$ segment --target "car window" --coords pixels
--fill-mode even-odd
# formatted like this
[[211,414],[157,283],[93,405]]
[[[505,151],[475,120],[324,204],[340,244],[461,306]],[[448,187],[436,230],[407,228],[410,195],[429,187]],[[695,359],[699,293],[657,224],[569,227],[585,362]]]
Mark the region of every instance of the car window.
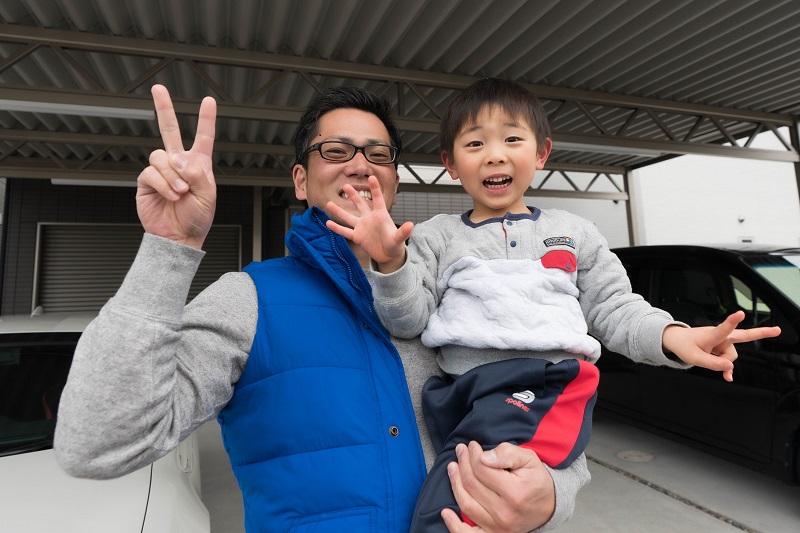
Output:
[[732,276],[731,278],[737,304],[741,309],[745,311],[746,317],[742,324],[744,327],[751,326],[762,325],[771,323],[772,312],[768,305],[760,298],[754,295],[752,289],[746,284],[737,278]]
[[642,268],[638,265],[631,264],[630,262],[622,261],[622,262],[632,286],[632,290],[646,298],[649,291],[647,286],[649,273],[648,269]]
[[761,259],[751,263],[753,267],[758,273],[800,307],[800,256],[794,256],[788,255],[783,257],[778,256],[766,259]]
[[736,305],[731,277],[703,267],[679,266],[666,266],[656,270],[654,305],[670,313],[675,319],[693,326],[715,325],[722,321],[733,309]]
[[52,447],[58,404],[69,370],[79,334],[15,334],[10,336],[0,336],[0,456],[37,450]]

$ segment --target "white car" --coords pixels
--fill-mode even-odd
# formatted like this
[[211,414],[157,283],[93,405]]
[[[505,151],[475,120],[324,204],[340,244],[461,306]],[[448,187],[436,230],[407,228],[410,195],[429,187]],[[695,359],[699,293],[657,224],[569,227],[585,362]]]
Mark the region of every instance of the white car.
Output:
[[185,440],[179,447],[151,465],[114,480],[87,480],[70,477],[57,465],[52,448],[58,403],[69,369],[77,339],[94,314],[55,313],[36,316],[0,316],[0,529],[5,533],[108,533],[202,533],[210,531],[209,514],[201,499],[198,444],[194,435]]

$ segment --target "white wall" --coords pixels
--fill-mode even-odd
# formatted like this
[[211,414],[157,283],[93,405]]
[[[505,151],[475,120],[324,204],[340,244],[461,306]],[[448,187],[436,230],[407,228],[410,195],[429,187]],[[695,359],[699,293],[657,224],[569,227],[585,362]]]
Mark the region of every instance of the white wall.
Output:
[[[634,228],[637,244],[730,243],[749,239],[758,244],[775,244],[789,247],[800,246],[800,198],[793,164],[766,162],[735,158],[696,156],[684,156],[633,171],[629,182],[635,210]],[[533,192],[527,201],[528,205],[543,208],[560,208],[582,216],[595,223],[611,247],[630,246],[625,203],[601,200],[537,197]],[[449,193],[401,193],[392,212],[394,220],[399,223],[408,220],[417,223],[439,213],[462,213],[472,207],[471,200],[446,174],[440,180],[442,186],[453,185]],[[752,145],[757,148],[782,149],[773,134],[761,134]],[[441,166],[417,169],[425,182],[430,182],[442,171]],[[410,183],[416,181],[401,167],[401,182]],[[546,174],[539,172],[534,184]],[[600,191],[614,191],[606,186]],[[784,138],[788,138],[788,133],[783,131]]]
[[[788,246],[800,246],[800,199],[793,165],[789,163],[766,162],[734,158],[699,156],[685,156],[633,171],[629,182],[636,212],[635,222],[638,244],[713,243],[743,242],[747,238],[758,244],[774,244]],[[770,135],[753,145],[761,147],[777,147],[777,141]]]
[[[623,201],[615,203],[609,200],[598,200],[537,197],[533,195],[526,197],[526,205],[542,208],[557,208],[566,210],[584,217],[595,223],[602,235],[608,240],[610,247],[629,246],[626,207]],[[411,193],[407,192],[398,194],[397,202],[392,211],[392,216],[396,223],[401,223],[407,220],[417,223],[427,219],[438,213],[462,213],[472,208],[472,202],[469,196],[464,192],[444,193]]]

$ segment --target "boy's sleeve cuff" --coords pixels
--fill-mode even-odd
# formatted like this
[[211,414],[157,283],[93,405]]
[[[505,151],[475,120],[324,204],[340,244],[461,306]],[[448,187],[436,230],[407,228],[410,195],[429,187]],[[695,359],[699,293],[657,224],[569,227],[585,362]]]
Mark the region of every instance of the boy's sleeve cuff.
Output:
[[692,366],[683,362],[673,354],[664,352],[662,343],[663,333],[666,327],[672,325],[676,325],[682,327],[689,327],[686,323],[673,320],[665,311],[648,315],[641,322],[639,328],[641,333],[637,338],[641,340],[637,348],[644,361],[653,364],[666,366],[674,368],[683,369],[689,368]]
[[410,288],[414,287],[416,283],[416,273],[410,261],[407,260],[399,269],[392,273],[388,274],[381,273],[376,270],[371,270],[367,272],[368,279],[373,289],[373,296],[378,300],[388,302],[392,302],[401,300],[408,295]]

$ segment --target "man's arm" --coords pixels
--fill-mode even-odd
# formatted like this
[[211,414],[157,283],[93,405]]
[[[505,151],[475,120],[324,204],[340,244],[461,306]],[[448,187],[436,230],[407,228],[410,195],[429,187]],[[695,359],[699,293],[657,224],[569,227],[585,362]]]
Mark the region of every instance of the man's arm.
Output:
[[147,233],[132,267],[117,294],[107,303],[79,340],[68,380],[60,401],[54,447],[57,459],[66,472],[81,477],[102,478],[117,477],[152,462],[172,449],[192,431],[216,415],[227,402],[244,367],[255,330],[257,307],[254,287],[246,274],[228,274],[200,294],[184,309],[183,305],[202,252]]
[[220,291],[218,282],[201,295],[183,312],[191,281],[202,256],[201,247],[213,221],[217,194],[211,160],[215,133],[216,105],[211,97],[201,102],[194,145],[185,151],[172,102],[165,87],[156,85],[152,92],[164,149],[152,151],[148,166],[139,174],[136,199],[137,213],[146,232],[138,256],[116,296],[109,301],[83,335],[77,347],[67,384],[61,399],[54,446],[59,463],[72,474],[87,477],[115,477],[155,460],[170,450],[200,424],[214,416],[228,398],[244,364],[255,327],[256,307],[234,289]]

